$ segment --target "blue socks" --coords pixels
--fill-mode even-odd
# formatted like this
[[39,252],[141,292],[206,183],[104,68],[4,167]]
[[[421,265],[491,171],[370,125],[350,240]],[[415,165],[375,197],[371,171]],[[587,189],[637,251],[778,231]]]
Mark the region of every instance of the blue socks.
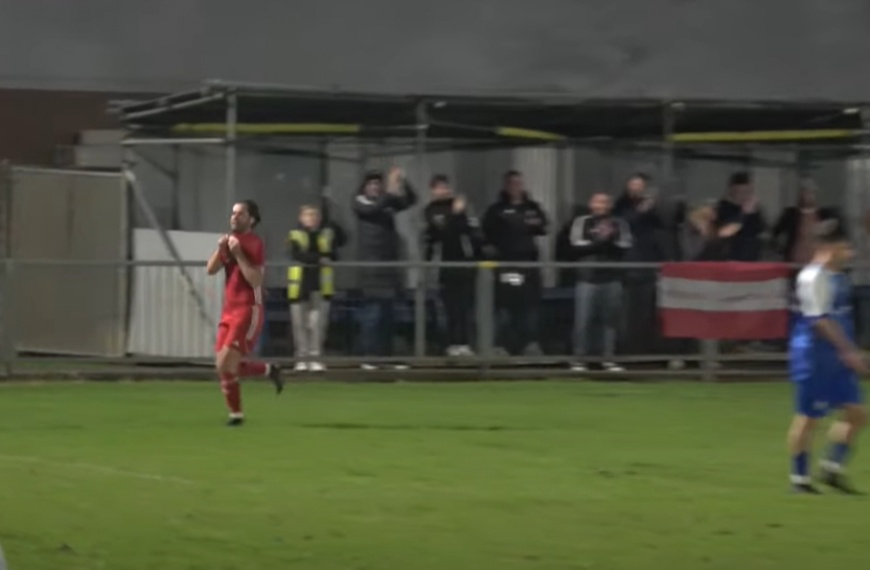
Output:
[[848,458],[850,448],[849,443],[839,442],[837,443],[832,443],[829,449],[828,457],[827,459],[829,464],[833,466],[837,469],[842,469],[843,466]]
[[802,452],[792,457],[792,474],[791,476],[792,482],[798,484],[810,482],[809,469],[809,452]]

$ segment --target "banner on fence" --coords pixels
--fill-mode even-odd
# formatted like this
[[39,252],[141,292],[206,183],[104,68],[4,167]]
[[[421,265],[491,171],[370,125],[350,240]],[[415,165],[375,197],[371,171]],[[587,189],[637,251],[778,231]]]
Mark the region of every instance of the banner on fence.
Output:
[[659,285],[659,307],[662,319],[663,332],[666,337],[731,340],[758,340],[784,338],[788,332],[789,312],[789,268],[786,264],[729,262],[719,263],[667,263],[663,265]]

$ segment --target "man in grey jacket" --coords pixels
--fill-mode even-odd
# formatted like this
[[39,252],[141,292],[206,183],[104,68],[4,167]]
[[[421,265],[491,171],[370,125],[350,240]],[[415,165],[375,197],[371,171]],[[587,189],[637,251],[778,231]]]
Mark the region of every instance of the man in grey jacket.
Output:
[[[418,198],[401,169],[393,167],[390,171],[385,182],[383,174],[378,171],[368,173],[353,201],[353,209],[358,220],[358,257],[359,261],[392,262],[400,260],[400,237],[396,228],[395,218],[396,214],[413,206]],[[361,267],[358,272],[359,285],[364,295],[363,305],[360,318],[362,351],[364,356],[389,356],[392,344],[394,300],[401,289],[401,270],[390,267]],[[373,365],[363,365],[367,369],[374,369]]]
[[[621,261],[632,244],[632,238],[628,224],[622,219],[612,215],[612,202],[610,196],[601,193],[593,195],[589,203],[589,214],[576,217],[570,229],[570,241],[574,259],[580,262],[575,293],[575,317],[574,332],[575,354],[579,359],[572,368],[576,372],[586,371],[586,364],[581,360],[590,354],[592,340],[603,341],[602,354],[605,358],[612,358],[615,354],[618,327],[623,299],[623,277],[619,269],[584,267],[582,262],[601,263],[612,263]],[[606,361],[603,366],[606,370],[615,372],[622,371],[621,367],[613,362]]]

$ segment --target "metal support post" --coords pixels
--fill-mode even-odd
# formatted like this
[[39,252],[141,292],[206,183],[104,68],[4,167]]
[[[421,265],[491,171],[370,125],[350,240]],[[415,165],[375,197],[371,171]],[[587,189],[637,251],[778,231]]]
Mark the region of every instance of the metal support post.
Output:
[[427,341],[426,312],[426,303],[427,295],[426,282],[427,270],[424,268],[418,268],[417,278],[414,297],[415,341],[415,357],[421,358],[426,356]]
[[172,146],[172,166],[170,176],[172,184],[172,227],[175,229],[181,229],[181,187],[180,183],[181,161],[181,148],[177,145]]
[[[425,356],[426,350],[426,280],[428,268],[418,266],[414,280],[416,284],[415,291],[415,356],[420,357]],[[418,188],[423,188],[426,182],[426,138],[428,127],[428,119],[425,102],[420,102],[416,111],[417,115],[416,144],[415,149],[418,179]],[[420,234],[416,217],[412,217],[410,222],[412,236],[416,239]],[[416,247],[411,248],[417,261],[421,259],[419,242],[415,242]]]
[[491,358],[493,352],[495,315],[494,292],[494,269],[497,265],[492,262],[483,262],[478,265],[476,283],[476,321],[477,353],[484,359]]
[[3,260],[2,271],[2,280],[0,280],[0,333],[0,343],[0,359],[2,357],[3,371],[6,378],[12,377],[14,373],[14,362],[17,356],[16,339],[16,313],[13,299],[15,286],[14,273],[14,263],[11,257],[7,257]]
[[226,211],[229,212],[236,200],[237,153],[237,148],[236,144],[237,138],[238,112],[238,99],[236,93],[232,92],[227,95],[226,122],[225,153],[226,151],[225,164],[225,189]]
[[706,382],[716,382],[716,372],[720,366],[719,359],[719,341],[711,339],[700,340],[701,358],[702,380]]

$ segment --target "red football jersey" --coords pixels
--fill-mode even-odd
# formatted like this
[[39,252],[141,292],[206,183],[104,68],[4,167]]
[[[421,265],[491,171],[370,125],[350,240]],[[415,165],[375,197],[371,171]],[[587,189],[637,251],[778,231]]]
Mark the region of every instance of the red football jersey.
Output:
[[[262,305],[262,292],[261,287],[251,287],[240,269],[238,264],[232,254],[227,251],[222,256],[226,278],[225,283],[224,306],[230,307]],[[256,267],[263,268],[265,261],[264,245],[261,238],[253,232],[246,232],[233,234],[240,242],[241,248],[248,261]]]

